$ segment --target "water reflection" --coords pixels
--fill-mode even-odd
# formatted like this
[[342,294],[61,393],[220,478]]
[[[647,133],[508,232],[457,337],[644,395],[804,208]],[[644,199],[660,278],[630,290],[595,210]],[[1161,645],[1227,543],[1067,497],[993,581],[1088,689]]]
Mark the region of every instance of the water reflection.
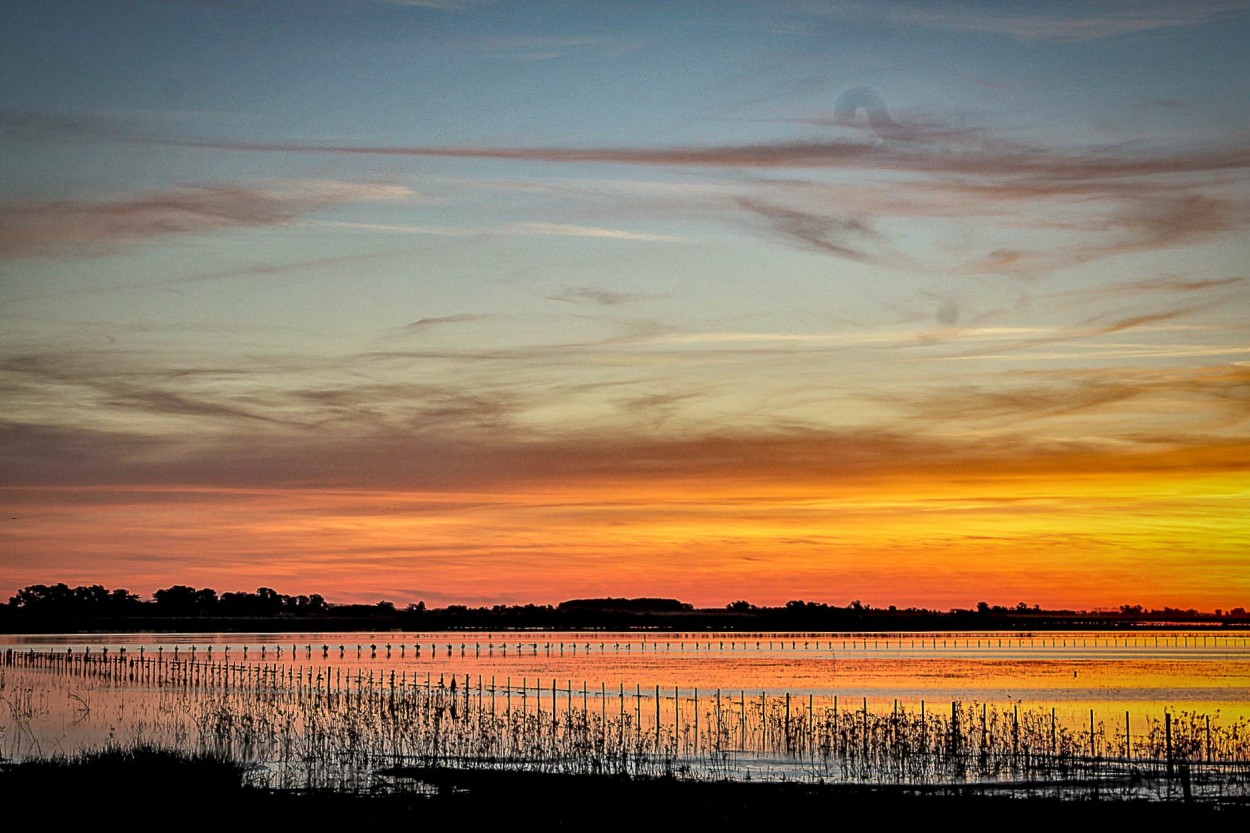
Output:
[[1065,633],[726,634],[569,632],[479,633],[241,633],[17,635],[3,638],[0,649],[64,651],[334,669],[364,668],[383,673],[393,670],[411,677],[554,679],[578,683],[668,688],[850,696],[878,701],[969,700],[996,702],[1089,703],[1143,710],[1166,705],[1190,705],[1239,714],[1250,712],[1250,635],[1181,631],[1161,632]]
[[[190,748],[214,742],[271,765],[280,760],[286,778],[293,761],[311,762],[291,748],[330,750],[328,738],[372,738],[373,748],[334,748],[345,778],[355,778],[382,753],[421,757],[447,741],[432,714],[443,714],[464,748],[506,757],[559,741],[559,755],[612,748],[630,760],[726,766],[731,752],[734,766],[811,767],[818,752],[841,766],[867,766],[833,744],[857,731],[876,745],[910,732],[934,748],[922,756],[928,767],[951,753],[936,734],[980,723],[980,743],[994,743],[1013,773],[1023,726],[1056,751],[1160,749],[1162,721],[1188,714],[1193,737],[1216,735],[1250,717],[1250,637],[1171,630],[1165,633],[732,634],[643,633],[370,633],[17,635],[0,642],[0,699],[6,707],[0,754],[12,758],[70,752],[112,742],[146,742]],[[397,722],[404,709],[419,709],[409,716],[425,734]]]

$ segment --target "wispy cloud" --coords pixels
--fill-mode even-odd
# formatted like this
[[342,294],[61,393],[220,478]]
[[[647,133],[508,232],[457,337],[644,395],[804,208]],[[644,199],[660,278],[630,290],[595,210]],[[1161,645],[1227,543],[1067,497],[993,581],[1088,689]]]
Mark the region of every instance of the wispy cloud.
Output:
[[103,295],[118,295],[126,293],[146,293],[156,290],[174,290],[181,286],[251,278],[292,279],[304,280],[312,273],[331,268],[396,258],[411,257],[412,251],[364,253],[272,263],[255,263],[235,268],[189,274],[169,278],[113,284],[106,286],[85,286],[49,292],[34,292],[28,295],[12,297],[0,303],[0,307],[37,302],[61,297]]
[[[609,163],[644,166],[720,168],[739,180],[736,192],[671,194],[664,210],[673,211],[676,197],[701,214],[740,223],[743,210],[783,242],[842,258],[889,266],[913,266],[918,264],[882,232],[891,217],[939,219],[976,216],[988,220],[972,247],[929,267],[962,274],[1001,274],[1034,278],[1110,256],[1203,243],[1250,225],[1250,202],[1239,187],[1250,167],[1250,136],[1200,146],[1164,148],[1132,143],[1060,148],[1009,140],[983,127],[948,127],[935,120],[915,122],[891,115],[877,95],[862,87],[849,90],[828,125],[839,130],[865,121],[871,136],[853,133],[811,140],[780,140],[755,144],[690,147],[565,147],[381,146],[250,142],[230,139],[130,136],[127,141],[241,151],[491,159],[583,165]],[[405,234],[463,236],[486,234],[581,237],[654,242],[674,239],[669,235],[633,229],[533,220],[488,227],[354,223],[340,227]],[[81,129],[111,141],[122,140],[118,130],[85,124]],[[563,190],[575,198],[593,197],[582,188]],[[827,172],[854,174],[830,183]],[[1011,233],[995,243],[995,230]],[[1016,233],[1022,228],[1051,238]]]
[[667,242],[678,241],[679,237],[619,229],[533,221],[481,227],[458,226],[402,225],[351,222],[343,221],[321,221],[322,225],[351,229],[402,234],[445,236],[464,236],[497,235],[575,237],[608,239],[631,241]]
[[[1250,221],[1250,201],[1230,200],[1182,190],[1161,189],[1153,193],[1143,192],[1108,210],[1101,217],[1090,218],[1063,231],[1097,235],[1093,241],[1070,244],[1060,249],[1006,247],[995,250],[966,267],[973,272],[1008,272],[1026,275],[1041,275],[1111,256],[1146,251],[1155,251],[1198,243],[1246,226]],[[1045,229],[1045,223],[1037,223],[1037,227]],[[1089,190],[1096,193],[1096,185]]]
[[[993,421],[1014,425],[1026,421],[1052,418],[1096,411],[1136,400],[1153,400],[1148,412],[1164,413],[1185,402],[1190,411],[1198,401],[1208,418],[1224,414],[1233,425],[1250,418],[1250,398],[1244,394],[1250,384],[1250,365],[1218,365],[1214,366],[1145,371],[1128,368],[1103,368],[1083,373],[1053,371],[1012,374],[1010,378],[1001,378],[909,396],[883,396],[881,400],[900,406],[924,422]],[[1150,420],[1144,415],[1139,422],[1139,430]],[[1170,416],[1175,427],[1180,417]]]
[[[1010,338],[1012,331],[1005,331],[1006,339],[998,338],[993,344],[973,350],[960,350],[956,357],[965,358],[1034,350],[1040,347],[1081,342],[1140,328],[1161,324],[1181,318],[1194,312],[1198,307],[1185,307],[1121,317],[1108,321],[1101,317],[1072,326],[1053,328],[1047,332],[1022,338]],[[965,346],[967,341],[965,332],[955,328],[945,333],[926,335],[916,346],[950,342]]]
[[340,221],[323,220],[315,222],[322,226],[369,231],[413,235],[454,236],[470,236],[482,233],[480,229],[464,227],[403,224],[387,224]]
[[490,52],[512,61],[527,63],[555,60],[573,55],[592,56],[596,58],[611,57],[640,48],[640,43],[620,41],[614,38],[591,36],[549,36],[545,37],[505,37],[472,39],[467,42],[469,46]]
[[1002,34],[1022,41],[1076,42],[1094,40],[1153,30],[1204,25],[1247,10],[1250,5],[1242,0],[1196,0],[1181,4],[1159,0],[1128,2],[1124,0],[1095,0],[1081,3],[1037,3],[1026,11],[1010,4],[990,2],[966,3],[895,2],[887,4],[889,18],[897,22],[912,25],[961,31]]
[[864,247],[864,243],[879,244],[882,238],[865,219],[856,217],[837,217],[769,204],[758,200],[744,198],[737,201],[740,207],[767,220],[772,229],[787,238],[805,247],[840,257],[858,261],[872,261],[878,259]]
[[[177,136],[140,133],[123,124],[94,115],[60,116],[4,111],[0,113],[0,125],[28,139],[69,136],[145,144],[256,153],[296,153],[493,159],[573,164],[598,163],[651,166],[681,166],[754,169],[807,168],[953,175],[1041,183],[1050,188],[1063,188],[1097,178],[1105,188],[1108,181],[1140,177],[1214,173],[1250,168],[1250,137],[1230,137],[1221,144],[1171,151],[1121,143],[1058,149],[1003,138],[984,128],[951,125],[932,119],[876,119],[877,127],[887,133],[867,142],[861,134],[812,139],[784,139],[740,145],[620,147],[510,146],[419,146],[300,142],[264,142],[222,137]],[[860,107],[846,106],[821,125],[855,127]],[[872,130],[871,117],[864,124]]]
[[566,224],[535,222],[522,222],[507,226],[503,229],[509,233],[525,235],[584,237],[624,240],[647,241],[675,241],[681,239],[673,236],[614,229]]
[[463,10],[496,4],[501,0],[371,0],[374,2],[382,4],[441,10]]
[[1037,297],[1065,299],[1070,298],[1082,302],[1097,298],[1124,296],[1135,297],[1145,293],[1199,293],[1244,286],[1248,283],[1246,277],[1235,277],[1208,279],[1189,279],[1178,276],[1168,276],[1115,283],[1110,285],[1048,293]]
[[8,256],[53,253],[93,253],[120,244],[129,244],[172,234],[200,233],[243,228],[275,226],[292,222],[300,216],[325,207],[347,203],[408,200],[417,196],[411,188],[396,185],[314,180],[291,180],[252,185],[207,186],[183,188],[111,200],[90,201],[72,200],[0,202],[0,255]]
[[404,329],[408,331],[424,330],[433,327],[450,324],[467,323],[482,320],[487,316],[463,313],[453,315],[423,318],[406,325]]
[[549,296],[549,300],[561,301],[574,304],[587,304],[601,306],[615,306],[653,299],[657,296],[631,292],[625,292],[593,287],[578,286],[567,288],[558,295]]
[[[66,350],[14,354],[0,361],[0,381],[19,406],[8,413],[11,422],[49,427],[82,418],[98,432],[107,433],[112,425],[130,425],[137,435],[156,443],[192,446],[215,435],[261,430],[270,439],[296,442],[324,432],[354,435],[375,432],[397,436],[424,436],[436,431],[458,436],[473,436],[509,426],[513,415],[526,406],[526,386],[462,381],[417,383],[386,374],[368,374],[373,357],[333,357],[295,361],[279,356],[205,365],[170,366],[157,363],[141,350]],[[413,332],[455,322],[455,316],[415,323]],[[345,375],[333,372],[345,365],[352,369]]]
[[795,168],[871,170],[977,176],[1029,176],[1072,181],[1241,170],[1250,167],[1250,141],[1233,142],[1223,146],[1176,153],[1143,151],[1118,145],[1064,151],[1018,145],[974,149],[913,147],[908,143],[876,143],[853,140],[789,140],[743,145],[614,148],[532,147],[382,146],[303,143],[269,143],[227,139],[152,137],[132,137],[135,142],[260,153],[304,153],[490,159],[563,163],[604,163],[655,166],[685,166],[731,168]]
[[255,402],[233,397],[218,390],[199,390],[188,384],[194,379],[222,381],[232,376],[242,377],[249,374],[245,368],[150,369],[139,354],[128,351],[85,353],[67,351],[13,354],[0,361],[0,376],[12,392],[29,404],[42,399],[55,399],[68,414],[81,410],[172,417],[199,417],[214,422],[251,422],[286,423],[287,419]]
[[[604,163],[667,167],[703,167],[756,176],[729,199],[734,208],[766,221],[764,228],[788,243],[841,258],[896,267],[916,264],[880,232],[880,220],[891,217],[983,217],[991,221],[978,240],[993,240],[992,228],[1024,227],[1069,237],[1021,245],[1029,237],[1015,234],[1011,244],[986,245],[935,267],[949,272],[1005,274],[1033,278],[1109,256],[1183,246],[1213,239],[1250,223],[1250,203],[1232,186],[1250,170],[1250,139],[1236,136],[1216,145],[1168,149],[1126,144],[1058,148],[1005,140],[984,129],[943,130],[940,125],[913,126],[878,113],[873,136],[696,147],[579,148],[575,147],[449,147],[263,143],[229,140],[134,137],[136,141],[252,152],[284,152],[490,159],[584,165]],[[468,235],[478,233],[616,238],[620,240],[663,241],[671,236],[629,229],[530,221],[484,229],[363,224],[354,227],[414,234]],[[803,176],[825,179],[818,171],[858,174],[839,184],[802,180]],[[864,103],[852,101],[834,121],[844,121]],[[784,170],[790,180],[765,180],[763,175]],[[703,206],[725,217],[725,203]]]
[[[414,414],[414,424],[430,419],[439,430],[414,433],[408,425],[381,432],[373,425],[361,430],[282,435],[240,431],[206,444],[119,434],[79,427],[36,426],[10,421],[0,424],[0,450],[6,485],[78,485],[80,476],[122,484],[172,484],[242,488],[357,488],[364,482],[373,490],[454,490],[483,487],[505,493],[542,484],[575,490],[578,483],[603,482],[622,484],[736,483],[736,489],[770,483],[827,490],[837,484],[863,486],[863,478],[927,477],[976,471],[1008,476],[1014,471],[1093,472],[1168,471],[1182,458],[1189,473],[1235,470],[1250,461],[1250,448],[1243,442],[1156,435],[1143,444],[1031,440],[1019,435],[987,437],[918,437],[890,431],[741,430],[687,438],[664,432],[570,432],[563,436],[469,434],[459,429],[466,415],[490,423],[507,415],[508,402],[486,397],[452,397]],[[1131,388],[1090,383],[1072,404],[1064,401],[1077,387],[1015,392],[970,390],[949,401],[930,396],[932,406],[946,402],[962,418],[1033,417],[1072,408],[1089,408],[1143,394]],[[660,418],[682,395],[660,394],[623,400],[621,404]],[[1243,378],[1208,382],[1213,391],[1246,384]]]

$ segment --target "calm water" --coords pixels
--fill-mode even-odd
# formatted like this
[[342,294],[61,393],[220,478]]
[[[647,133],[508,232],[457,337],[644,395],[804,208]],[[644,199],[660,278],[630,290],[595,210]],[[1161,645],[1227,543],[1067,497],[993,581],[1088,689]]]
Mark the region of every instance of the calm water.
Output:
[[0,649],[90,652],[209,661],[372,671],[380,676],[393,670],[413,679],[494,678],[497,684],[557,680],[562,690],[572,681],[577,687],[692,689],[863,698],[882,703],[952,700],[1109,708],[1148,711],[1168,706],[1250,716],[1250,635],[1170,631],[1152,632],[1009,634],[1005,633],[793,634],[575,633],[371,633],[0,635]]
[[[636,716],[639,725],[673,727],[673,737],[699,738],[698,715],[721,698],[745,716],[759,702],[758,719],[784,702],[795,716],[852,708],[883,714],[896,710],[951,712],[951,704],[989,704],[991,709],[1048,711],[1062,727],[1089,727],[1094,719],[1109,726],[1106,734],[1135,737],[1167,711],[1195,713],[1224,727],[1250,718],[1250,635],[1176,630],[1164,632],[992,633],[765,633],[757,634],[560,632],[379,633],[0,635],[0,650],[117,657],[153,664],[229,667],[244,680],[231,691],[234,721],[247,712],[247,689],[260,678],[302,681],[317,695],[372,686],[447,692],[453,682],[483,710],[551,708]],[[0,669],[0,756],[18,758],[97,747],[106,742],[144,740],[190,746],[206,735],[207,708],[223,708],[211,685],[177,690],[148,673],[114,675],[108,679],[12,666]],[[265,708],[279,716],[284,707],[271,701]]]

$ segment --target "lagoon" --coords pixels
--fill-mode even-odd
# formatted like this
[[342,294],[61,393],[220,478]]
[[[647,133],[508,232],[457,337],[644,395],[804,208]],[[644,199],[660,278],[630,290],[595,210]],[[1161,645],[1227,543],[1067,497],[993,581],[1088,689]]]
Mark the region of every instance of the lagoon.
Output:
[[[0,696],[7,705],[0,752],[10,760],[142,741],[192,749],[223,743],[287,785],[300,779],[357,783],[381,763],[439,760],[540,763],[548,754],[571,755],[592,768],[595,754],[634,754],[634,764],[759,778],[774,775],[857,780],[901,776],[900,760],[867,754],[870,741],[903,756],[915,777],[939,778],[938,757],[950,763],[952,739],[1003,753],[1002,768],[962,765],[961,777],[1019,777],[1018,754],[1067,755],[1069,761],[1161,758],[1164,728],[1186,738],[1196,760],[1250,757],[1250,633],[1185,630],[1099,632],[816,633],[554,632],[169,633],[8,635],[1,640]],[[363,748],[312,736],[341,730],[362,740]],[[329,769],[309,763],[318,748],[341,764]],[[864,748],[842,748],[852,732]]]

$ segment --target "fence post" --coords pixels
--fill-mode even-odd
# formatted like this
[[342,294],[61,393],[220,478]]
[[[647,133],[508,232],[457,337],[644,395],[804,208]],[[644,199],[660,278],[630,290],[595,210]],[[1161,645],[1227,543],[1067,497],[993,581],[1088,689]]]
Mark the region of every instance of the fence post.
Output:
[[868,708],[867,710],[866,696],[863,699],[862,724],[862,747],[863,757],[866,765],[868,755],[869,745]]
[[[744,689],[740,689],[740,747],[745,750],[746,744],[746,720],[745,697]],[[719,690],[718,692],[718,703],[719,701]]]
[[[682,716],[680,702],[679,688],[675,684],[674,689],[674,716],[675,720],[674,727],[675,747],[684,753],[684,747],[681,743],[682,733],[681,728]],[[666,643],[666,651],[668,649]]]
[[1206,714],[1205,719],[1206,745],[1206,758],[1209,763],[1212,759],[1212,748],[1211,737],[1210,716]]
[[840,735],[840,729],[838,715],[838,695],[835,694],[833,698],[833,713],[834,733],[833,731],[834,740],[835,754],[840,756],[841,752]]
[[1013,739],[1012,752],[1013,760],[1017,758],[1019,753],[1018,745],[1019,739],[1018,708],[1018,704],[1013,704]]
[[765,692],[761,691],[760,701],[761,707],[761,751],[767,751],[768,738],[766,712]]
[[792,752],[790,729],[790,703],[791,697],[788,691],[785,696],[785,717],[784,721],[785,745],[787,753]]
[[661,744],[660,740],[661,734],[661,716],[660,693],[660,686],[657,684],[655,688],[655,733],[656,753],[659,754]]
[[957,755],[960,743],[960,734],[958,710],[958,705],[957,701],[952,701],[951,709],[950,753],[952,758]]
[[1165,733],[1167,774],[1170,780],[1174,773],[1173,766],[1172,724],[1171,713],[1165,712]]
[[807,750],[810,755],[814,755],[815,720],[814,711],[814,698],[813,694],[809,693],[807,712],[806,719],[808,723],[806,737],[805,741]]
[[925,702],[923,698],[920,702],[920,711],[921,747],[922,754],[928,754],[927,743],[927,728],[925,706]]
[[694,753],[697,757],[699,746],[699,719],[698,690],[696,686],[693,690],[694,718]]

